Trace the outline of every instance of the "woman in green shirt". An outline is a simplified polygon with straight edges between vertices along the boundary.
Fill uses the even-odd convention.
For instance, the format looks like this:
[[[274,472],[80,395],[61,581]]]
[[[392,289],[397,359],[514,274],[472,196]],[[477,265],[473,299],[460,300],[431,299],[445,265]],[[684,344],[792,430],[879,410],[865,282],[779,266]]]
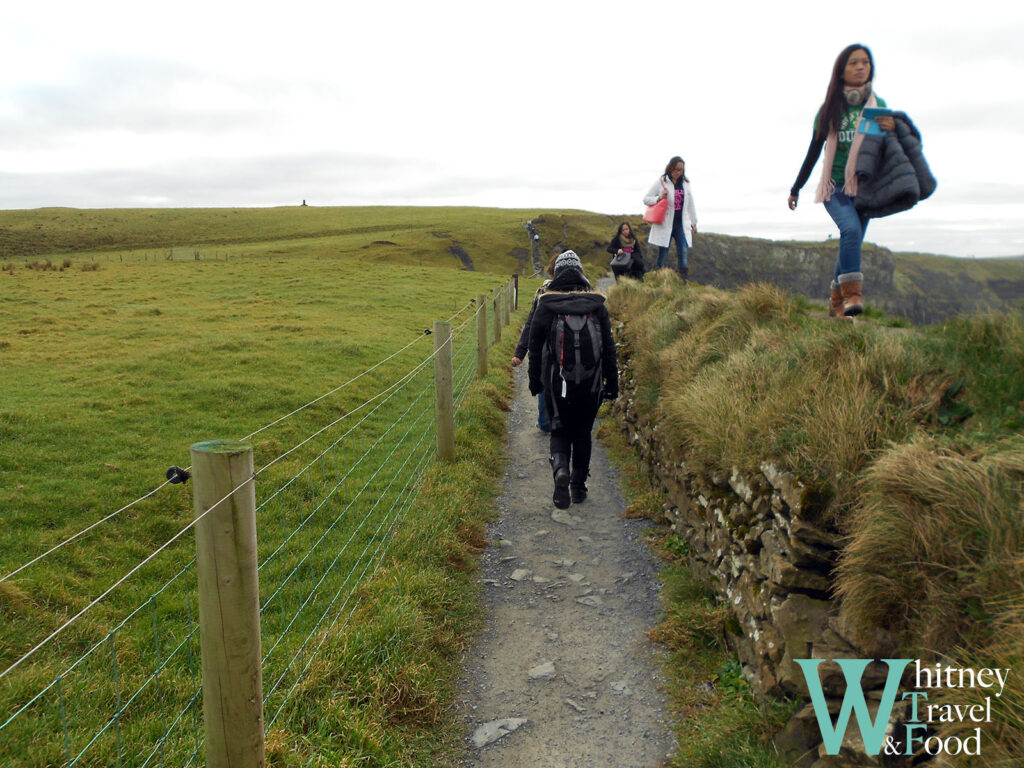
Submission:
[[[792,210],[796,209],[799,193],[824,147],[825,159],[815,201],[822,203],[840,230],[839,251],[835,273],[830,292],[830,314],[835,317],[852,317],[863,312],[862,290],[861,249],[868,220],[857,213],[853,199],[856,195],[857,180],[854,172],[862,135],[857,132],[863,107],[886,106],[884,100],[876,97],[872,90],[874,67],[871,51],[862,44],[852,44],[844,49],[836,59],[824,102],[818,111],[808,152],[788,198],[788,206]],[[892,117],[879,117],[876,122],[884,130],[894,130]]]

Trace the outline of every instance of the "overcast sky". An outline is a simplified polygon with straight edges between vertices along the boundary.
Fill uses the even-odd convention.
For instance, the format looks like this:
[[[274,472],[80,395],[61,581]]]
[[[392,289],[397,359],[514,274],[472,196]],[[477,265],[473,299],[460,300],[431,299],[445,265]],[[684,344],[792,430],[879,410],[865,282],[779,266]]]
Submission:
[[[339,0],[332,2],[31,2],[8,4],[0,28],[0,209],[64,206],[88,208],[310,205],[470,205],[527,208],[574,208],[639,218],[643,195],[674,153],[685,157],[701,230],[769,238],[825,239],[835,228],[822,207],[812,202],[817,167],[795,213],[786,209],[786,197],[806,151],[814,114],[823,97],[833,61],[845,44],[861,41],[872,48],[876,65],[875,89],[893,108],[905,110],[922,132],[924,151],[940,186],[934,196],[908,212],[871,222],[866,239],[891,248],[977,257],[1024,254],[1024,4],[980,0],[952,3],[695,2],[650,0],[641,4],[520,0],[505,3]]]

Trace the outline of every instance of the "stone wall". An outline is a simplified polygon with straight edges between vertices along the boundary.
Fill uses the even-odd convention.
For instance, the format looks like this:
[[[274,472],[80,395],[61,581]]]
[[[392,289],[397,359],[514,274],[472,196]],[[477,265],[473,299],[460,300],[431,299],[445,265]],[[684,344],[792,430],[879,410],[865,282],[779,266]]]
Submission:
[[[834,567],[842,544],[838,534],[821,516],[829,501],[828,491],[801,482],[783,468],[765,460],[757,473],[705,474],[692,470],[676,445],[669,444],[656,424],[642,418],[635,408],[635,386],[629,366],[628,349],[620,357],[620,398],[612,404],[612,413],[665,493],[664,512],[674,531],[688,542],[692,567],[731,609],[726,634],[729,645],[738,655],[756,695],[800,697],[808,701],[807,685],[795,658],[885,658],[894,655],[893,639],[878,631],[873,647],[858,646],[846,630],[838,602],[832,598]],[[807,703],[776,738],[776,745],[792,765],[804,768],[831,768],[882,765],[881,758],[867,756],[853,717],[840,756],[828,756],[825,752],[813,708]],[[838,712],[846,685],[838,663],[821,663],[823,687],[833,714]],[[869,706],[874,716],[888,667],[875,661],[863,675]],[[906,713],[898,704],[890,728]]]

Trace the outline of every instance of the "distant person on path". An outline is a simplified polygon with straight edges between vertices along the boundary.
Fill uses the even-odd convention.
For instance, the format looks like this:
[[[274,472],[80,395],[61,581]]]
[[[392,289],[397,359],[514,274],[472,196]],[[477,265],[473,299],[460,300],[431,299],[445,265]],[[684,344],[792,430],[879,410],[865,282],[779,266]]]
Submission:
[[[517,367],[527,358],[530,330],[540,296],[550,285],[551,279],[548,279],[538,288],[534,296],[530,312],[524,325],[512,359],[513,368]],[[550,421],[545,404],[544,394],[542,392],[537,395],[538,411],[537,427],[542,431],[548,434],[551,430]],[[562,251],[561,247],[556,247],[547,266],[546,271],[550,278],[553,274],[555,261]]]
[[[592,290],[583,274],[581,260],[571,249],[558,256],[553,267],[553,279],[538,299],[530,326],[529,347],[529,386],[532,394],[543,393],[551,424],[550,455],[554,483],[553,502],[560,510],[585,500],[592,447],[592,431],[601,399],[615,399],[618,395],[617,361],[609,314],[603,295]]]
[[[611,267],[616,281],[623,275],[642,281],[644,276],[645,270],[640,243],[635,237],[631,228],[627,222],[623,222],[619,226],[616,234],[606,250],[612,255]]]
[[[687,254],[697,233],[697,219],[691,185],[685,173],[685,163],[681,157],[675,156],[669,161],[664,174],[652,186],[643,199],[644,204],[648,206],[653,205],[662,199],[668,198],[668,209],[662,224],[652,224],[648,239],[650,244],[658,247],[657,268],[662,268],[672,239],[675,238],[677,253],[677,270],[684,283],[688,281],[688,263]]]
[[[815,117],[810,145],[797,178],[790,191],[788,208],[796,210],[799,195],[824,147],[825,153],[821,177],[816,190],[815,202],[821,202],[839,229],[840,236],[837,263],[830,289],[829,314],[837,318],[851,318],[863,312],[861,254],[868,218],[857,211],[854,202],[858,184],[856,173],[858,155],[865,136],[857,130],[864,107],[885,107],[887,103],[873,92],[874,65],[870,50],[862,44],[852,44],[843,49],[836,59],[824,100]],[[877,117],[877,126],[886,132],[895,129],[893,117]]]

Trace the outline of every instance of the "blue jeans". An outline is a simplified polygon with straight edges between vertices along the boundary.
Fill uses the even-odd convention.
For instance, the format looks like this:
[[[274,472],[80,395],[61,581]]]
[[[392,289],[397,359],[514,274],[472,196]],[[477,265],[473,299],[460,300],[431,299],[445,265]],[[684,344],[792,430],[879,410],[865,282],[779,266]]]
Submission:
[[[550,421],[547,411],[543,391],[537,395],[538,411],[538,419],[537,424],[538,428],[545,432],[549,432],[551,428]]]
[[[688,269],[687,255],[688,247],[683,228],[681,215],[677,221],[674,219],[669,245],[664,247],[659,246],[658,251],[657,264],[657,268],[663,267],[665,258],[669,250],[671,243],[671,238],[675,238],[678,261],[678,268],[680,271]]]
[[[839,228],[840,236],[838,256],[834,279],[838,281],[839,275],[861,272],[861,251],[868,221],[857,212],[853,200],[841,191],[841,184],[838,184],[830,200],[823,203],[826,210]]]

